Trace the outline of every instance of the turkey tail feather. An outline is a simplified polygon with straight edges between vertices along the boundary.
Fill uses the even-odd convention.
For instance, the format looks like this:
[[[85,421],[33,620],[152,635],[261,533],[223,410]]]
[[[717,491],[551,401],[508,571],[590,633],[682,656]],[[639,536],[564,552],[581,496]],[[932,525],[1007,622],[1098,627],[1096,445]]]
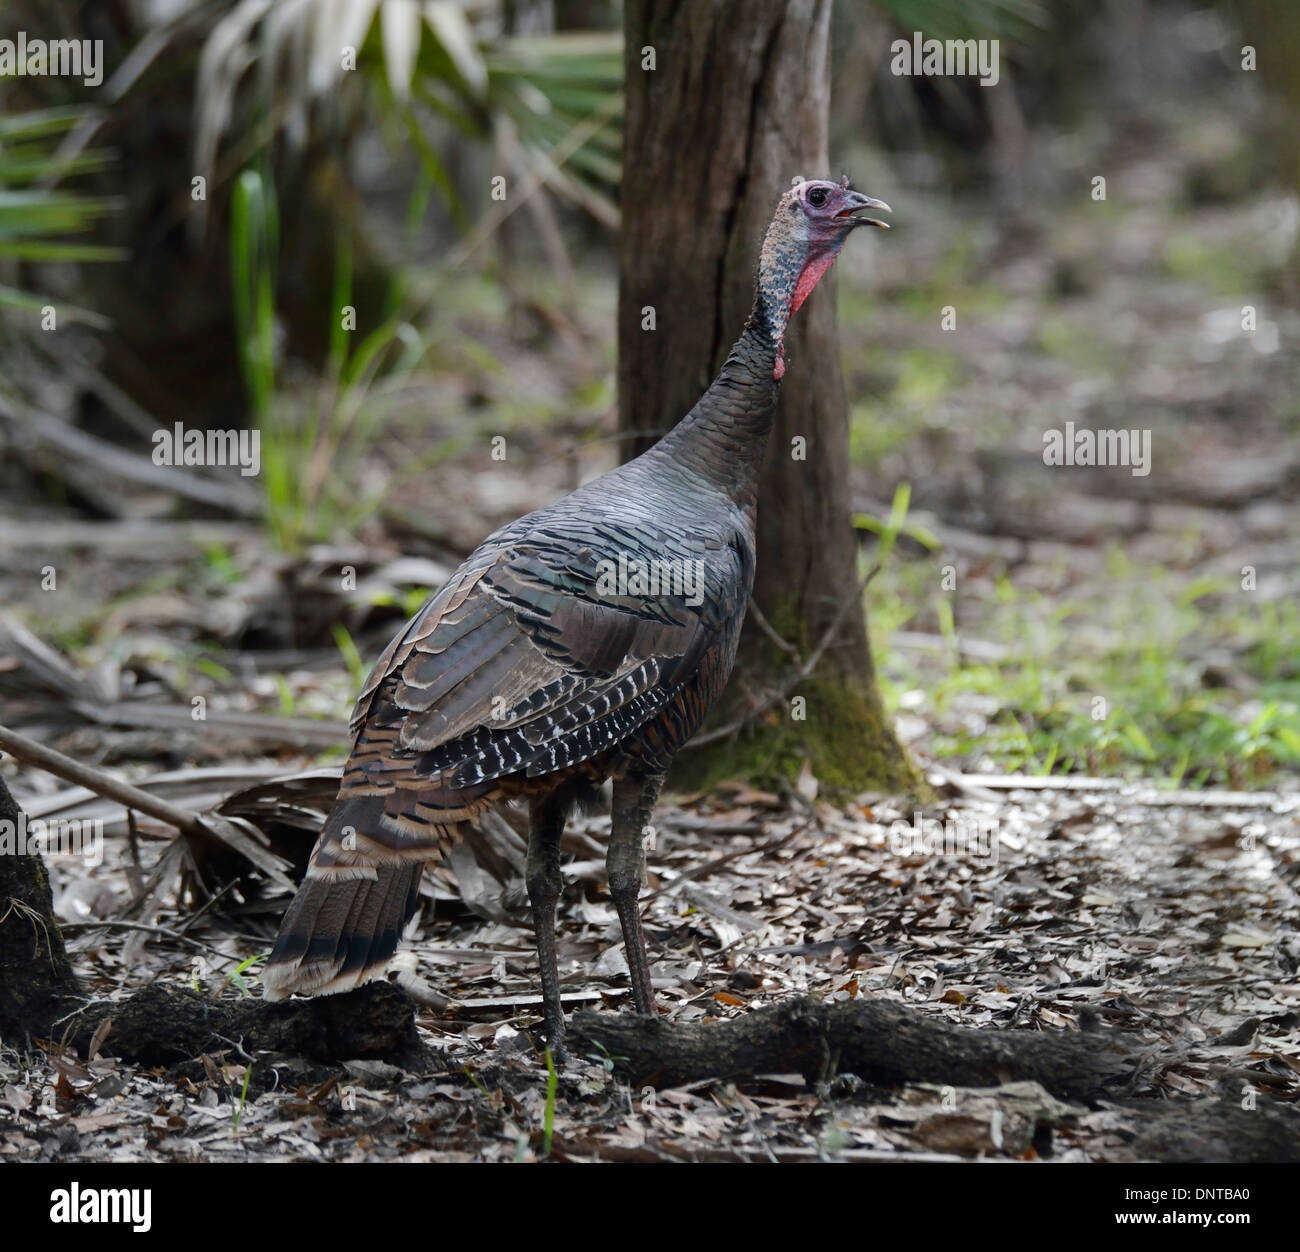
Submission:
[[[380,976],[397,948],[404,927],[417,908],[422,861],[395,861],[362,867],[342,865],[335,860],[343,830],[362,831],[375,806],[364,799],[339,802],[328,819],[306,874],[282,921],[276,944],[260,976],[265,999],[280,1000],[295,992],[306,995],[332,994],[352,989]]]

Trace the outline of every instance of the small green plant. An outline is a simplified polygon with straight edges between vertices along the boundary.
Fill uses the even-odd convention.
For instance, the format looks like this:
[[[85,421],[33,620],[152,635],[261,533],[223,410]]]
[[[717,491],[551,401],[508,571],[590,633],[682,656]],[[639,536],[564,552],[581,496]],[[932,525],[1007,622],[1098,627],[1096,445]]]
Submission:
[[[558,1086],[558,1077],[550,1047],[545,1050],[545,1058],[547,1069],[547,1077],[546,1100],[544,1117],[542,1155],[550,1156],[553,1138],[555,1105]]]
[[[277,701],[281,715],[288,717],[294,716],[296,705],[294,694],[284,674],[278,672],[271,676],[276,686]]]
[[[332,632],[336,644],[345,661],[354,689],[360,689],[364,684],[368,671],[350,634],[341,623],[333,623]]]
[[[896,488],[888,518],[882,519],[866,514],[854,514],[853,523],[856,528],[868,531],[878,536],[878,545],[875,557],[876,563],[882,567],[887,564],[900,535],[906,535],[931,552],[939,547],[939,541],[930,531],[918,523],[908,521],[907,516],[910,503],[910,483],[900,483]]]
[[[625,1056],[610,1053],[606,1045],[598,1041],[594,1044],[599,1051],[588,1054],[588,1059],[601,1065],[607,1073],[612,1074],[618,1062],[628,1060]]]
[[[352,305],[352,248],[342,226],[336,238],[332,292],[329,309],[330,351],[324,378],[305,394],[278,385],[276,353],[276,264],[280,227],[273,182],[259,169],[242,170],[233,188],[231,212],[231,261],[237,352],[250,407],[261,432],[261,456],[267,527],[273,542],[285,552],[298,553],[310,542],[329,538],[335,530],[352,528],[379,507],[381,491],[361,492],[356,484],[358,465],[378,439],[382,395],[398,390],[426,355],[427,343],[398,311],[402,295],[400,279],[393,282],[386,319],[366,334],[357,330]]]
[[[267,959],[270,954],[269,949],[249,957],[236,966],[227,976],[227,981],[233,983],[244,996],[251,996],[251,992],[243,975],[250,967]]]
[[[194,669],[219,683],[225,683],[230,681],[232,677],[231,671],[211,658],[200,656],[194,662]]]
[[[249,1062],[245,1068],[243,1083],[239,1097],[232,1110],[232,1133],[238,1133],[247,1096],[253,1068],[253,1063]]]
[[[254,416],[263,427],[270,418],[275,386],[275,286],[279,231],[279,219],[273,183],[258,170],[244,169],[234,183],[231,204],[231,267],[233,303],[239,364]],[[284,468],[280,463],[263,462],[268,478]]]

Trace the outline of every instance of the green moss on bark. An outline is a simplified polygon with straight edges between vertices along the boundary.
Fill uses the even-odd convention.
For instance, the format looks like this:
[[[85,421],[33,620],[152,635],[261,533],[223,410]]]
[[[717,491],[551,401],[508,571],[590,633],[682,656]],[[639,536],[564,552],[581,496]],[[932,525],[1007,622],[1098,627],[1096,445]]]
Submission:
[[[808,680],[793,693],[806,699],[806,719],[796,720],[788,705],[775,709],[731,739],[696,750],[687,749],[679,755],[672,776],[673,786],[703,790],[725,779],[739,778],[768,787],[794,782],[807,760],[824,796],[842,799],[870,789],[922,798],[928,793],[921,775],[895,737],[878,702],[870,691],[830,680]]]

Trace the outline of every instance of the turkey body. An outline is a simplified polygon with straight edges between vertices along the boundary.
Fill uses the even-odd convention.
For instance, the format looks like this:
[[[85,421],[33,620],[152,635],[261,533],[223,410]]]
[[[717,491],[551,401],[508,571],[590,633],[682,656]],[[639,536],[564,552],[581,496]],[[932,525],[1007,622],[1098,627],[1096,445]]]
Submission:
[[[559,840],[573,804],[612,776],[614,785],[608,867],[610,888],[623,928],[634,1001],[639,1011],[653,1012],[653,993],[636,899],[644,872],[643,834],[672,758],[700,725],[730,676],[755,572],[755,511],[759,468],[777,397],[785,320],[807,293],[806,269],[831,262],[789,225],[811,187],[834,188],[852,208],[879,203],[837,184],[800,183],[783,198],[764,250],[754,313],[714,383],[684,419],[643,455],[491,534],[387,647],[360,693],[350,725],[353,745],[338,795],[261,979],[267,996],[346,990],[382,973],[416,904],[420,871],[459,838],[474,838],[478,816],[490,805],[521,799],[529,804],[528,888],[536,927],[547,1038],[558,1051],[564,1035],[554,943],[555,905],[561,890]],[[841,220],[827,237],[842,241],[848,226]]]
[[[630,770],[662,773],[702,720],[729,676],[755,571],[753,519],[722,496],[703,507],[697,495],[690,508],[650,461],[639,460],[492,534],[389,648],[355,712],[363,743],[375,743],[377,756],[357,752],[352,768],[376,781],[412,766],[421,791],[438,778],[448,806],[489,784],[509,784],[525,793],[560,771],[583,766],[593,783]],[[423,755],[392,761],[391,745]],[[627,502],[611,508],[611,495]]]

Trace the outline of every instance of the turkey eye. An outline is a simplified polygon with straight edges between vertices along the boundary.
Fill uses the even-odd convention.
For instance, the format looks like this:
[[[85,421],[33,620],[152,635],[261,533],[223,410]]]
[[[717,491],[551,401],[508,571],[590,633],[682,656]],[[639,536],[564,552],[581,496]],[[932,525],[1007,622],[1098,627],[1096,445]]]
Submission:
[[[808,192],[807,198],[809,203],[814,207],[820,208],[824,206],[827,200],[827,191],[823,188],[819,187],[815,187]]]

